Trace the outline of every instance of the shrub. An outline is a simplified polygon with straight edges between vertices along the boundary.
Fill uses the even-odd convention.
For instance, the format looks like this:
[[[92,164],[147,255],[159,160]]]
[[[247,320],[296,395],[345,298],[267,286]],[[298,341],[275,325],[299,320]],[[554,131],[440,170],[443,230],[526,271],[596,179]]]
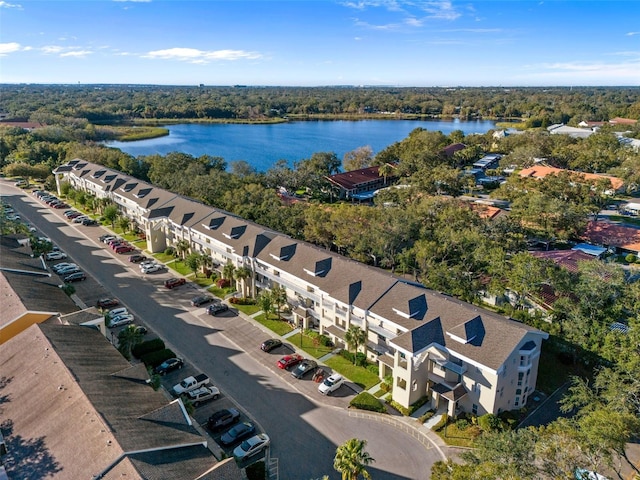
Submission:
[[[443,414],[440,420],[437,424],[431,428],[435,431],[440,431],[448,422],[449,417],[447,413]]]
[[[419,418],[419,422],[422,423],[424,423],[435,415],[435,411],[433,410],[429,410]]]
[[[469,423],[467,419],[462,418],[457,420],[456,419],[455,425],[457,429],[461,431],[465,430],[469,427]]]
[[[137,345],[132,348],[132,354],[137,358],[141,358],[142,356],[155,351],[161,350],[165,348],[165,344],[161,338],[157,338],[147,341],[145,341]]]
[[[486,432],[497,430],[501,428],[502,423],[499,417],[493,414],[489,413],[484,415],[483,415],[478,418],[478,424],[481,429]]]
[[[228,288],[230,285],[230,280],[228,279],[220,278],[215,281],[217,287],[222,289],[224,288]]]
[[[365,354],[359,351],[356,355],[355,365],[365,367],[368,365],[367,358]],[[339,354],[352,363],[354,363],[354,355],[353,353],[343,349]]]
[[[141,359],[145,365],[155,368],[156,367],[166,360],[176,357],[176,354],[172,350],[168,349],[165,349],[151,352],[141,357]]]
[[[264,480],[266,477],[266,469],[264,461],[260,461],[250,465],[246,467],[245,471],[248,480]]]
[[[169,247],[165,249],[164,254],[168,256],[175,256],[175,250],[173,247]]]
[[[320,336],[319,334],[319,339],[322,346],[328,347],[332,347],[335,345],[334,344],[330,337],[326,336],[328,335],[321,334]]]
[[[398,411],[404,416],[408,416],[411,414],[410,413],[409,409],[401,405],[395,401],[391,400],[387,403],[392,407]]]
[[[255,305],[256,303],[255,299],[250,298],[246,297],[232,297],[229,299],[229,303],[233,304],[242,305]]]
[[[629,253],[630,254],[626,255],[625,260],[627,263],[635,263],[637,259],[636,255]]]
[[[363,391],[352,399],[349,405],[354,408],[382,413],[386,413],[386,408],[376,397],[369,393],[365,391]]]

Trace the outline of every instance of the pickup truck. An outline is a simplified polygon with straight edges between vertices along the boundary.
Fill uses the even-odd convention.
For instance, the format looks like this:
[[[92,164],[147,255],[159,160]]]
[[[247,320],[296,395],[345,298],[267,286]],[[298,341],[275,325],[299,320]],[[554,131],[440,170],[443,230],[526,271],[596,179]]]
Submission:
[[[186,393],[199,387],[207,385],[209,382],[209,377],[205,374],[198,374],[198,375],[186,377],[179,383],[173,386],[172,391],[176,396]]]
[[[186,397],[193,405],[194,407],[198,407],[202,403],[219,398],[220,392],[218,388],[212,385],[198,388],[194,390],[187,392]]]

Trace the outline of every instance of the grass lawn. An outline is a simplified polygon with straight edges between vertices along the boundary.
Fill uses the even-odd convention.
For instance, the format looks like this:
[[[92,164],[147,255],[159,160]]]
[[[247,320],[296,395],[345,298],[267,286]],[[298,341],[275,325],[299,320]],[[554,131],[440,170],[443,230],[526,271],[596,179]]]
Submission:
[[[234,289],[230,288],[220,288],[216,285],[214,284],[206,290],[208,290],[208,291],[217,297],[224,299],[226,296],[235,291]]]
[[[256,313],[262,309],[259,305],[243,305],[233,304],[233,307],[237,309],[243,313],[250,316]]]
[[[437,435],[441,437],[449,446],[473,447],[475,440],[482,432],[478,426],[470,426],[462,430],[458,429],[455,423],[451,423],[446,426],[446,430],[444,427],[438,431],[436,431]]]
[[[292,326],[287,322],[282,320],[268,319],[266,318],[263,312],[254,319],[263,325],[277,334],[282,336],[292,331]]]
[[[158,252],[160,253],[154,253],[153,256],[155,258],[159,261],[163,263],[167,263],[172,261],[176,258],[172,255],[168,255],[163,252]]]
[[[362,367],[356,366],[348,360],[338,354],[328,359],[325,363],[334,370],[355,383],[364,389],[368,389],[380,382],[378,376]]]
[[[210,277],[204,277],[200,276],[198,277],[192,278],[191,281],[202,287],[206,288],[212,285],[212,281]]]
[[[185,276],[193,275],[193,271],[185,264],[180,261],[176,260],[175,262],[172,262],[168,264],[169,268]]]
[[[331,352],[334,348],[320,345],[315,346],[312,338],[306,335],[302,335],[302,345],[300,345],[301,341],[301,337],[299,334],[288,338],[291,342],[291,343],[301,347],[304,351],[308,353],[315,358],[319,358]]]

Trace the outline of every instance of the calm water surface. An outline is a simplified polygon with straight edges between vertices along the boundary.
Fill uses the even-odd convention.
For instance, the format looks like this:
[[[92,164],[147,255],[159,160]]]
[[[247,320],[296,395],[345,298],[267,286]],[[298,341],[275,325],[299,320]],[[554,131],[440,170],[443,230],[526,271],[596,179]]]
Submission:
[[[206,155],[222,157],[228,162],[244,160],[260,171],[266,171],[278,161],[284,159],[291,165],[297,161],[311,157],[315,152],[334,152],[341,160],[346,153],[362,146],[370,146],[375,154],[392,144],[406,138],[412,130],[419,127],[433,131],[441,131],[446,135],[455,130],[462,130],[465,134],[483,133],[496,128],[493,121],[462,121],[457,119],[448,121],[439,120],[427,121],[397,120],[327,121],[307,121],[268,125],[226,124],[180,124],[169,126],[170,135],[154,139],[131,142],[108,142],[109,146],[116,147],[133,156],[157,154],[165,155],[170,152],[179,151],[195,156]]]

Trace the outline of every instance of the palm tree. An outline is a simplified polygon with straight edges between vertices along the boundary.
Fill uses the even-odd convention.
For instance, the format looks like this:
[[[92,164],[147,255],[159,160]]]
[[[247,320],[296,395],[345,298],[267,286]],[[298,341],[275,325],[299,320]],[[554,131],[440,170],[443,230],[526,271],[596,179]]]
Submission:
[[[252,276],[252,272],[249,268],[245,267],[238,267],[234,272],[234,278],[241,283],[241,293],[242,297],[246,297],[247,285],[246,279]]]
[[[204,253],[199,256],[201,257],[200,258],[199,262],[202,269],[202,273],[206,275],[208,270],[209,271],[210,271],[213,265],[213,260],[211,256],[205,253]]]
[[[387,163],[379,166],[379,176],[383,176],[384,182],[385,187],[386,185],[388,176],[390,176],[392,172],[394,167],[391,165]]]
[[[366,332],[356,325],[351,325],[347,331],[344,338],[346,343],[349,350],[354,349],[354,366],[356,363],[358,350],[360,346],[364,345],[366,341],[367,337]]]
[[[273,302],[276,308],[276,312],[279,320],[280,316],[281,307],[287,303],[287,298],[286,289],[280,286],[276,285],[272,290],[272,296]]]
[[[134,325],[129,325],[118,333],[118,349],[123,356],[128,360],[131,358],[131,352],[133,348],[137,345],[142,342],[143,336],[142,332]]]
[[[270,316],[273,311],[274,304],[273,303],[272,293],[268,290],[263,290],[258,297],[258,303],[265,315],[265,319],[268,320]]]
[[[347,441],[338,447],[334,459],[334,469],[342,474],[342,480],[356,480],[361,476],[365,479],[372,479],[365,467],[376,461],[364,449],[366,445],[366,440],[361,440],[354,438]]]
[[[223,267],[222,276],[224,279],[228,279],[230,280],[234,277],[234,272],[236,268],[233,264],[233,263],[229,262]]]
[[[176,252],[181,259],[184,260],[186,255],[186,252],[190,250],[190,245],[188,241],[183,239],[177,242],[175,248]]]
[[[130,219],[129,218],[125,216],[121,216],[118,221],[118,225],[122,230],[124,235],[125,234],[126,234],[130,227],[131,223]]]

